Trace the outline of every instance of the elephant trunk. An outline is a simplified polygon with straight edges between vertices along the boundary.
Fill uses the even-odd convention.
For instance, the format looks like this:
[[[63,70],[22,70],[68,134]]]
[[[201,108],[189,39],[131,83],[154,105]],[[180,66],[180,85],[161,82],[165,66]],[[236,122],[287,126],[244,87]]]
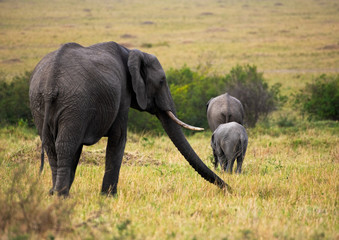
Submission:
[[[221,188],[225,188],[229,191],[231,191],[231,187],[227,184],[212,171],[205,165],[192,148],[185,137],[182,130],[179,125],[170,118],[167,113],[162,111],[163,112],[157,113],[157,116],[161,122],[166,132],[174,144],[180,152],[194,169],[206,180],[216,185]]]

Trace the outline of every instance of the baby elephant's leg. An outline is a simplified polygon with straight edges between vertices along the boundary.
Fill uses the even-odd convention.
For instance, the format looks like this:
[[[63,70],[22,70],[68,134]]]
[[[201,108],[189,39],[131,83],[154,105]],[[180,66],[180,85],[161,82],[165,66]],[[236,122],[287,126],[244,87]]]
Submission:
[[[234,153],[234,149],[233,145],[229,143],[225,143],[223,146],[223,150],[224,150],[226,166],[225,171],[229,173],[232,173],[232,171],[235,159]]]
[[[239,150],[239,154],[237,158],[237,166],[236,173],[240,174],[242,170],[242,164],[245,157],[246,152],[247,148],[247,138],[246,141],[242,142],[241,145],[240,149]]]
[[[227,168],[226,170],[228,173],[232,173],[234,162],[235,162],[235,158],[233,156],[229,156],[228,159],[227,164]]]
[[[214,162],[213,163],[216,170],[218,166],[218,157],[216,152],[213,148],[213,154]]]
[[[242,169],[242,165],[244,157],[243,154],[240,154],[237,158],[237,166],[236,173],[240,174]]]
[[[218,160],[221,168],[223,171],[226,171],[227,167],[227,160],[225,156],[226,155],[221,155],[223,156],[218,156]]]

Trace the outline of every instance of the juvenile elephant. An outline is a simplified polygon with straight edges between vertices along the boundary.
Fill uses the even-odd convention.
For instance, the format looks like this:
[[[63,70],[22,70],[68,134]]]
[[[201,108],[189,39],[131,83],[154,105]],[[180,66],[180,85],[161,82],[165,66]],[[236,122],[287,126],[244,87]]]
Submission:
[[[211,139],[211,146],[213,150],[214,160],[214,164],[215,168],[220,164],[221,168],[229,173],[232,173],[233,166],[236,158],[237,160],[237,166],[236,173],[241,173],[242,164],[246,153],[248,141],[248,137],[245,128],[241,125],[235,122],[229,122],[231,123],[220,124],[214,132]]]
[[[240,101],[227,93],[226,93],[213,98],[211,98],[207,104],[207,116],[208,124],[212,132],[216,131],[215,130],[220,124],[230,122],[237,122],[243,126],[244,114],[244,110],[242,105]]]
[[[84,47],[76,43],[69,43],[65,44],[55,51],[48,54],[38,63],[31,76],[29,94],[31,111],[42,142],[41,171],[43,167],[45,149],[51,169],[53,186],[49,193],[67,196],[72,185],[83,145],[91,145],[99,141],[103,136],[108,137],[106,153],[105,171],[101,191],[105,194],[116,194],[120,170],[126,142],[128,113],[130,107],[156,115],[161,122],[166,132],[174,144],[189,163],[204,179],[222,188],[229,186],[204,164],[188,143],[179,125],[197,130],[202,130],[188,125],[176,118],[175,106],[170,93],[163,68],[156,57],[135,49],[130,50],[114,42],[106,42]]]

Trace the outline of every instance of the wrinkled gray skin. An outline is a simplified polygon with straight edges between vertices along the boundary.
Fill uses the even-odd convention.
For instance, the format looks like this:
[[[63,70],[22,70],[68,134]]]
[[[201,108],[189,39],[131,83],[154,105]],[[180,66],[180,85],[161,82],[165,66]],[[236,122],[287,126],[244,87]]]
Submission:
[[[44,150],[46,151],[51,169],[53,186],[49,193],[67,196],[72,185],[83,145],[92,145],[99,141],[101,137],[108,137],[106,152],[105,172],[101,189],[102,193],[115,195],[117,191],[118,179],[126,142],[128,113],[130,107],[156,115],[161,122],[170,139],[195,170],[206,180],[222,188],[230,188],[222,180],[201,161],[189,144],[184,136],[180,126],[175,123],[165,113],[169,110],[175,114],[175,107],[169,89],[164,71],[158,60],[155,56],[136,50],[130,50],[114,42],[108,42],[85,47],[75,43],[69,43],[62,46],[57,50],[47,55],[39,62],[31,76],[29,93],[31,111],[42,142],[42,171]]]
[[[248,137],[245,128],[241,125],[235,122],[229,122],[231,123],[220,124],[214,132],[211,139],[211,146],[213,150],[214,160],[214,165],[216,169],[219,163],[221,168],[228,173],[232,173],[233,166],[236,158],[237,160],[237,166],[236,173],[241,173],[242,164],[246,153],[248,141]]]
[[[209,100],[207,104],[207,118],[209,126],[213,133],[219,125],[223,123],[232,122],[237,122],[242,125],[243,125],[244,114],[244,110],[242,105],[240,101],[227,93],[225,93]]]

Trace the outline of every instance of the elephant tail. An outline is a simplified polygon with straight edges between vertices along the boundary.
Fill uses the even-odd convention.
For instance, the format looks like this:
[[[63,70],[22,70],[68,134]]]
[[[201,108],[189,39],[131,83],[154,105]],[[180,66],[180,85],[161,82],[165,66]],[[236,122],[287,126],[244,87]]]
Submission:
[[[40,172],[39,170],[40,174],[41,174],[43,170],[44,164],[44,150],[42,145],[41,152],[41,159]]]
[[[208,109],[210,102],[214,99],[212,98],[207,102],[206,107],[206,111],[207,113]]]
[[[49,111],[51,103],[48,100],[46,101],[45,102],[44,117],[42,130],[41,135],[41,140],[42,144],[41,149],[41,157],[40,174],[41,174],[43,170],[44,164],[44,149],[47,132],[47,127],[49,116]]]

